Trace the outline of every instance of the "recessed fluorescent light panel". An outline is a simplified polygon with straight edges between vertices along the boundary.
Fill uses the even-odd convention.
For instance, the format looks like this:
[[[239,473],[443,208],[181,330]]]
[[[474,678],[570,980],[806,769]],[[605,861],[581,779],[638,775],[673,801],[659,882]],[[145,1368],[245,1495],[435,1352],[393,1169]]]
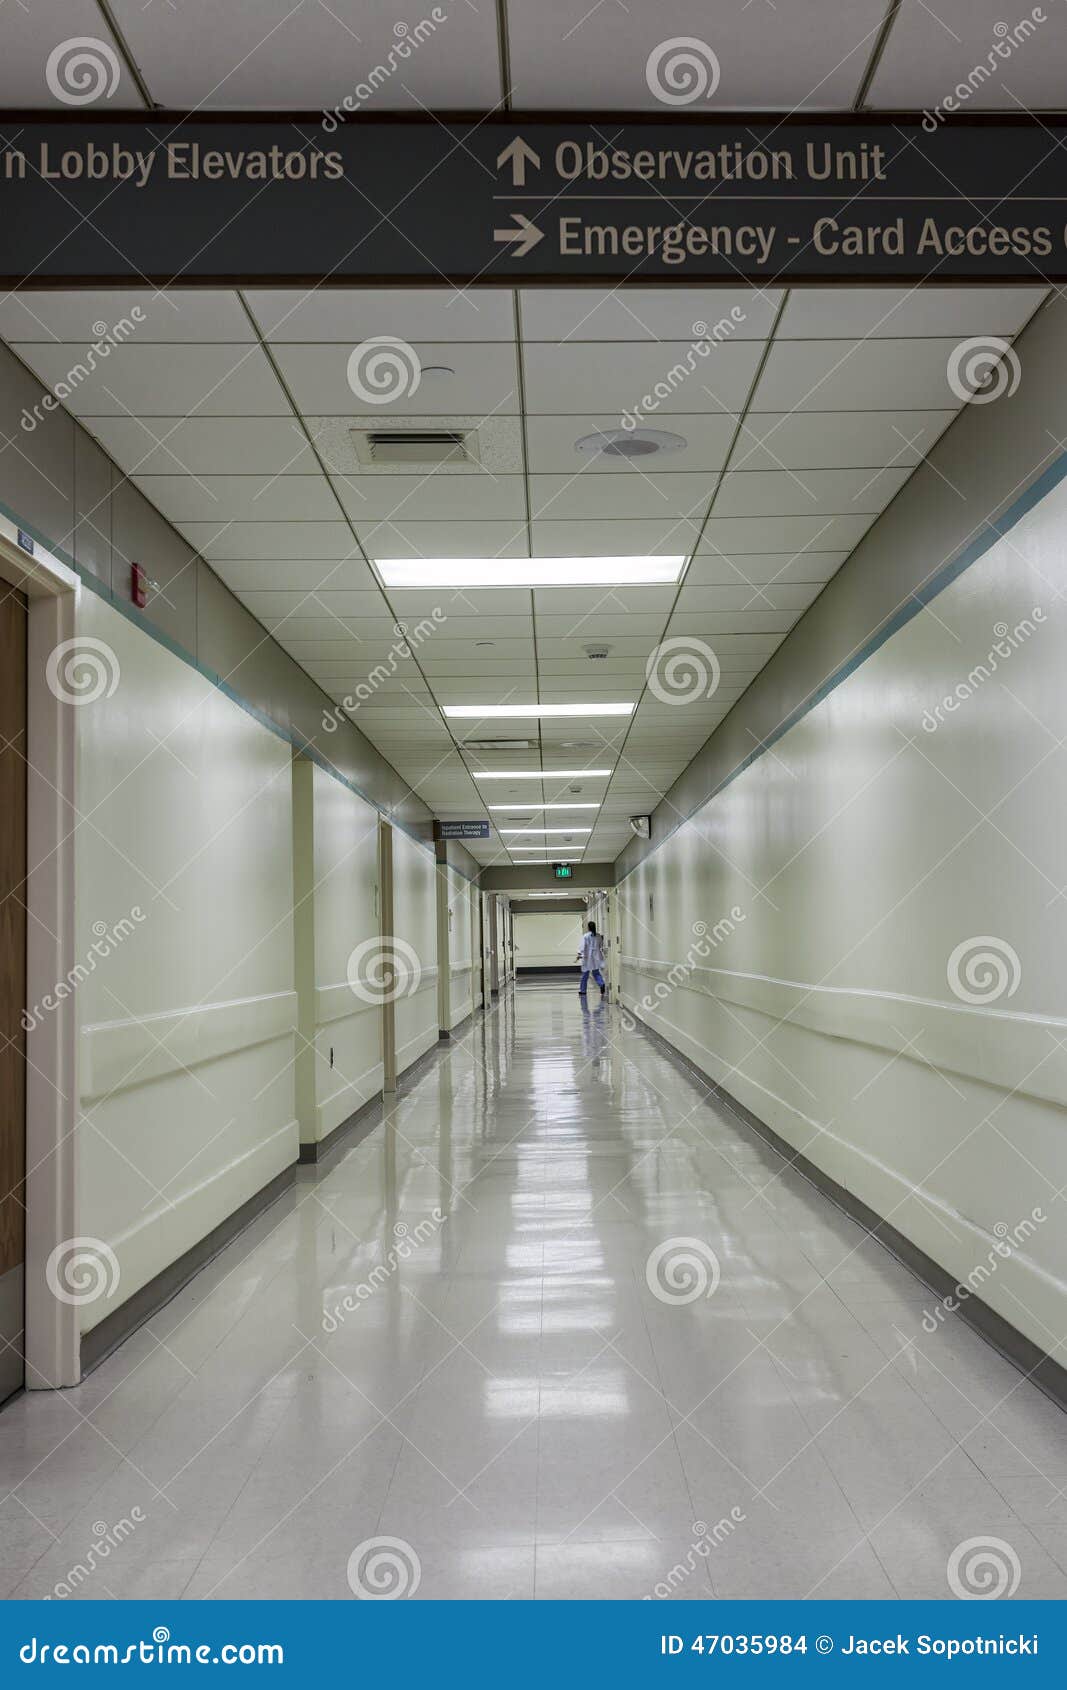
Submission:
[[[532,770],[492,771],[472,771],[473,778],[477,780],[494,780],[498,779],[551,781],[556,780],[609,778],[612,773],[612,769],[597,769]]]
[[[509,804],[490,804],[486,807],[491,811],[514,811],[540,813],[551,810],[595,810],[601,807],[598,803],[591,802],[579,803],[528,803],[517,799]]]
[[[591,833],[592,829],[588,827],[551,827],[547,828],[529,827],[507,828],[498,829],[502,836],[535,835],[571,836]]]
[[[488,588],[639,584],[671,584],[678,581],[686,563],[685,555],[660,557],[604,556],[506,560],[498,558],[384,559],[373,560],[384,585],[393,588]]]
[[[633,702],[605,703],[493,705],[487,704],[442,706],[443,714],[449,718],[482,720],[491,718],[528,719],[607,716],[629,716],[635,710]]]

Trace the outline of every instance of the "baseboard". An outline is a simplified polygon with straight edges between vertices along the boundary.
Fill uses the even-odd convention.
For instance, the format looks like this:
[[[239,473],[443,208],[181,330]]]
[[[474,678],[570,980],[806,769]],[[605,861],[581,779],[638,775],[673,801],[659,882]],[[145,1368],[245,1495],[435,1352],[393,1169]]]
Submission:
[[[314,1142],[301,1142],[298,1159],[300,1164],[314,1164],[323,1159],[352,1133],[352,1146],[362,1141],[382,1119],[382,1099],[380,1093],[366,1101],[321,1140]]]
[[[297,1165],[294,1161],[182,1255],[156,1275],[95,1327],[81,1336],[81,1369],[83,1378],[182,1290],[190,1280],[294,1184]]]
[[[1017,1329],[971,1290],[965,1299],[954,1296],[958,1283],[952,1275],[885,1219],[794,1147],[676,1048],[661,1032],[639,1019],[631,1009],[636,1027],[659,1047],[741,1123],[783,1157],[796,1171],[873,1237],[940,1300],[952,1297],[957,1304],[955,1316],[974,1330],[1061,1409],[1067,1411],[1067,1369]]]
[[[439,1029],[439,1042],[450,1042],[458,1038],[463,1037],[471,1025],[480,1006],[477,1006],[450,1029]]]
[[[82,1377],[89,1373],[186,1286],[190,1280],[295,1183],[298,1165],[319,1162],[343,1145],[346,1149],[366,1138],[383,1119],[384,1101],[378,1097],[369,1100],[317,1144],[301,1144],[299,1158],[173,1263],[159,1273],[103,1321],[81,1337]],[[397,1080],[397,1091],[406,1090],[420,1079],[441,1055],[440,1040],[412,1062]],[[487,1013],[483,1006],[468,1018]]]
[[[423,1052],[397,1074],[396,1087],[397,1092],[407,1089],[424,1075],[441,1054],[442,1039],[438,1038],[433,1045]]]

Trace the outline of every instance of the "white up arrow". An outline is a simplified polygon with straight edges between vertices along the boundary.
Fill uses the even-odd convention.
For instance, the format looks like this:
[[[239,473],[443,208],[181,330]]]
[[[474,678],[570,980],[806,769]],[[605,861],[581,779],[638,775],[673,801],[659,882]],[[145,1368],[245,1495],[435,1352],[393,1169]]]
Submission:
[[[515,243],[510,256],[514,258],[525,257],[545,236],[524,214],[516,212],[511,214],[517,227],[510,229],[495,229],[493,238],[498,243]]]
[[[512,167],[514,186],[521,187],[525,185],[527,163],[540,168],[541,158],[521,136],[516,136],[513,140],[498,156],[496,161],[498,168],[510,163]]]

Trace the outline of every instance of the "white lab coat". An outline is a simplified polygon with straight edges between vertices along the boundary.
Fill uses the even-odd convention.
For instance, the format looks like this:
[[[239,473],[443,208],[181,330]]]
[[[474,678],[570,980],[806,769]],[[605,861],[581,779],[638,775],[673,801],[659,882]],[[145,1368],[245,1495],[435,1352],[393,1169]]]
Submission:
[[[581,947],[581,967],[583,972],[590,973],[602,970],[604,965],[604,954],[601,934],[587,932],[583,937]]]

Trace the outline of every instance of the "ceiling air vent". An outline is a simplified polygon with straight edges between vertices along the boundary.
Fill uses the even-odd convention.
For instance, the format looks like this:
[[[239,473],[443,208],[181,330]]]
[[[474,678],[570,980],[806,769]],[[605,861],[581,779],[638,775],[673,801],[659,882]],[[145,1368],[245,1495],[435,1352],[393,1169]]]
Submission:
[[[351,429],[350,433],[358,460],[366,465],[429,468],[445,465],[475,464],[479,462],[477,433],[473,430],[442,429],[438,430],[379,430]]]
[[[468,738],[463,741],[464,748],[469,750],[509,752],[536,750],[539,742],[533,739],[514,739],[488,738],[476,739]]]

